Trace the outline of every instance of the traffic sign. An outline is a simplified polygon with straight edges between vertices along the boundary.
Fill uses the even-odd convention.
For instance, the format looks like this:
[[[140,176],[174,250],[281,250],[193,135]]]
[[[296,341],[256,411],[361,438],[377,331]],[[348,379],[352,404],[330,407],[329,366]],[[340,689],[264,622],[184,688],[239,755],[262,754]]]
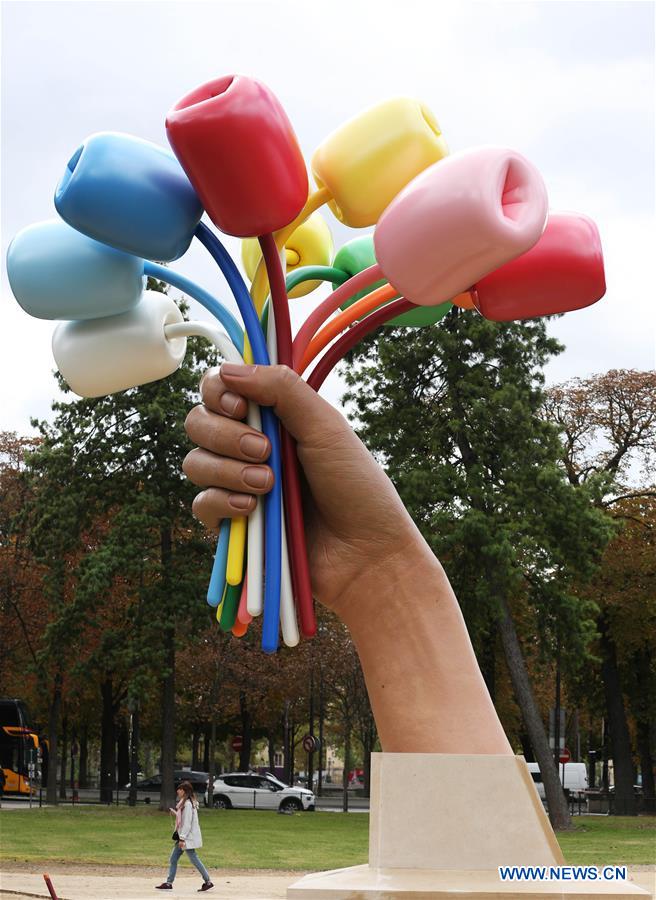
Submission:
[[[565,764],[569,762],[571,758],[571,754],[569,749],[566,747],[560,751],[559,761],[561,764]]]
[[[308,753],[313,753],[317,751],[320,746],[320,742],[314,735],[308,734],[303,737],[302,743],[303,749]]]
[[[235,736],[232,740],[231,744],[232,750],[236,752],[240,752],[243,748],[243,736]]]

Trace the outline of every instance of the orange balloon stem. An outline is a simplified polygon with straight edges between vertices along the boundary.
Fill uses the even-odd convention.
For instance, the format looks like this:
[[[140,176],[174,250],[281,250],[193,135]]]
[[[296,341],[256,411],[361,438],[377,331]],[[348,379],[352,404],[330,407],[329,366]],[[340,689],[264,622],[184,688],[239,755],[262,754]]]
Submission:
[[[239,638],[243,637],[246,633],[248,629],[248,624],[244,623],[237,619],[231,630],[233,635]]]
[[[398,294],[397,290],[390,284],[385,284],[373,291],[354,303],[334,318],[316,334],[308,346],[303,357],[299,371],[302,373],[328,344],[344,330],[363,316],[390,300],[394,299]]]
[[[459,294],[453,298],[453,303],[460,308],[465,309],[474,309],[475,305],[473,297],[473,289]]]

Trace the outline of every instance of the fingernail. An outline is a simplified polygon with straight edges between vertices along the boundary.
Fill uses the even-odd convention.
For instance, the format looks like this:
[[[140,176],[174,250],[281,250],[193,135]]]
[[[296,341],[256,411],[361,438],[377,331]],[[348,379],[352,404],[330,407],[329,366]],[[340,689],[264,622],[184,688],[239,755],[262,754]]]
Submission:
[[[249,377],[255,374],[257,366],[253,365],[243,365],[231,363],[224,363],[221,368],[221,375],[232,376]]]
[[[223,410],[229,414],[236,414],[241,402],[241,398],[235,394],[230,392],[226,392],[220,396],[220,405]]]
[[[249,509],[251,505],[252,497],[246,494],[230,494],[228,499],[231,506],[236,509],[243,511]]]
[[[239,440],[240,448],[245,455],[254,458],[261,458],[265,456],[268,448],[268,442],[266,438],[262,436],[253,434],[246,434]]]
[[[264,488],[267,486],[270,477],[268,468],[251,466],[245,468],[242,472],[243,479],[247,485],[256,488]]]

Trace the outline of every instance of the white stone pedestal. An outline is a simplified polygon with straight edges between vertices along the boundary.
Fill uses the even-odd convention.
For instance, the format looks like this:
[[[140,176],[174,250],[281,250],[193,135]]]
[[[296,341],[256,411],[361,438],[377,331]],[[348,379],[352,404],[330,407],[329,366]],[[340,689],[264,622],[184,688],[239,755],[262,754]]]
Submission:
[[[340,900],[389,900],[406,897],[415,900],[497,900],[519,896],[533,900],[561,900],[577,895],[593,900],[619,900],[630,895],[647,900],[649,893],[627,882],[567,881],[535,882],[501,882],[498,872],[499,865],[563,865],[563,857],[523,758],[510,756],[380,753],[372,755],[371,807],[368,864],[309,875],[287,889],[289,900],[328,898]]]

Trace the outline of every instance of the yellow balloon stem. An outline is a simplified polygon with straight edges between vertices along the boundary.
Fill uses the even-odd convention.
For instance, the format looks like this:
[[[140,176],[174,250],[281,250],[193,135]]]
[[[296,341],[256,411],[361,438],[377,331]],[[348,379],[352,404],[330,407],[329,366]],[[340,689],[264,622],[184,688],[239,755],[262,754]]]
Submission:
[[[295,230],[316,211],[332,199],[331,192],[324,187],[317,190],[309,196],[304,208],[296,218],[288,225],[274,234],[275,243],[278,250],[282,249],[285,243]],[[261,313],[269,290],[268,279],[263,257],[259,263],[251,287],[251,295],[259,317]]]
[[[247,517],[240,516],[232,519],[230,531],[226,572],[226,582],[230,585],[237,585],[241,583],[243,576],[247,528]]]
[[[227,582],[224,588],[223,593],[221,601],[217,607],[216,612],[216,619],[218,623],[220,620],[223,608],[227,590]]]

